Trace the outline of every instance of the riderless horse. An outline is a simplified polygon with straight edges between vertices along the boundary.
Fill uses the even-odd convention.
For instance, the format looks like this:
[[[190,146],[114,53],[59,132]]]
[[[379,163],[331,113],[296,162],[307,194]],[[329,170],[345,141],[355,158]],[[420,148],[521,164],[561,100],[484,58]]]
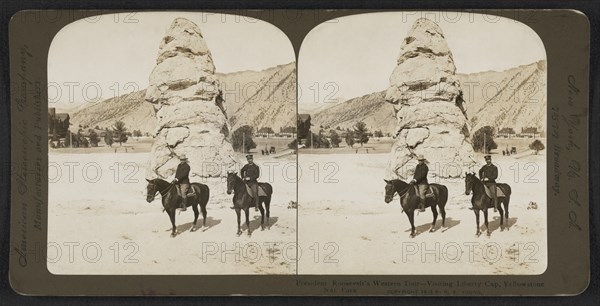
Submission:
[[[385,202],[390,203],[397,192],[400,196],[400,203],[403,210],[407,215],[411,225],[411,238],[415,237],[414,212],[418,207],[419,199],[415,186],[398,179],[392,180],[383,180],[386,182],[385,191]],[[434,231],[435,226],[438,214],[437,208],[439,208],[442,218],[442,226],[445,226],[445,215],[446,217],[445,207],[448,197],[448,190],[444,185],[436,184],[429,184],[429,187],[434,196],[430,197],[426,197],[425,207],[430,207],[433,214],[433,221],[431,225],[430,232]]]
[[[174,184],[158,178],[156,179],[148,180],[147,191],[147,202],[150,203],[154,200],[157,192],[161,193],[163,207],[169,216],[172,224],[172,230],[171,237],[176,237],[175,214],[176,209],[181,207],[182,198],[177,189]],[[196,223],[199,215],[198,206],[199,204],[203,217],[203,227],[206,223],[207,212],[206,208],[209,197],[209,190],[208,186],[200,183],[191,183],[190,186],[191,186],[190,190],[193,190],[193,194],[187,200],[187,206],[192,206],[194,213],[194,219],[191,231],[196,231]]]
[[[481,233],[480,226],[480,211],[483,211],[484,221],[488,237],[491,234],[488,225],[488,214],[487,210],[494,207],[492,198],[487,193],[485,189],[486,188],[482,181],[473,173],[465,173],[465,194],[468,195],[473,192],[471,200],[473,210],[476,216],[476,221],[477,229],[476,234],[478,237]],[[509,211],[509,205],[511,192],[511,188],[508,184],[500,183],[495,184],[498,186],[504,195],[498,194],[497,198],[498,204],[498,210],[500,214],[500,228],[502,232],[504,229],[504,219],[505,217],[508,224]],[[504,209],[502,206],[504,203]]]
[[[237,234],[238,236],[242,234],[240,223],[241,221],[241,210],[244,210],[246,221],[246,225],[248,229],[248,235],[251,236],[251,230],[249,226],[249,208],[255,206],[255,202],[248,191],[245,182],[234,172],[229,172],[227,178],[227,194],[234,194],[232,202],[237,215],[237,219],[238,229]],[[270,228],[269,222],[270,212],[270,204],[273,190],[271,185],[267,183],[259,183],[259,188],[263,189],[266,196],[259,196],[259,209],[261,213],[261,230],[265,229],[264,218],[265,220],[265,207],[267,220],[266,223],[267,228]],[[265,206],[263,209],[263,202]]]

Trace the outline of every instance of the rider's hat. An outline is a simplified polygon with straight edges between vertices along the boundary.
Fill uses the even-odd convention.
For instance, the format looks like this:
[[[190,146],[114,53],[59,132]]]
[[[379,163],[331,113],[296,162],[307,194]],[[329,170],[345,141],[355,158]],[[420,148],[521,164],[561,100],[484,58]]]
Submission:
[[[491,160],[491,155],[485,155],[484,158],[486,160]]]
[[[188,159],[185,154],[181,154],[179,157],[180,161],[187,161]]]
[[[418,154],[420,155],[417,155],[417,159],[418,161],[425,160],[426,160],[424,156],[422,154]]]
[[[245,156],[247,157],[245,158],[249,159],[253,158],[253,155],[251,154],[249,154]]]

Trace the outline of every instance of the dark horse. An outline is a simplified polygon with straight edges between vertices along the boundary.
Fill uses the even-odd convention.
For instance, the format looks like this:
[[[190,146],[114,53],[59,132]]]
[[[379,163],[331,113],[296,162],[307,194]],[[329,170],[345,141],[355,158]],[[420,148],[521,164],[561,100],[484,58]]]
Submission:
[[[397,192],[400,196],[400,203],[404,212],[406,213],[411,224],[411,238],[415,236],[414,215],[414,210],[418,207],[419,199],[414,186],[398,179],[392,180],[383,180],[386,182],[385,191],[385,202],[390,203]],[[430,232],[433,232],[436,222],[438,214],[437,208],[438,206],[442,217],[442,226],[445,226],[445,215],[446,217],[445,207],[448,197],[448,190],[444,185],[436,184],[429,184],[430,187],[434,194],[434,198],[426,198],[426,203],[425,207],[430,207],[433,214],[433,221],[431,225]]]
[[[476,234],[478,237],[481,233],[480,228],[480,211],[483,211],[484,217],[484,221],[488,237],[490,234],[488,223],[488,208],[493,208],[492,198],[487,196],[485,191],[483,182],[473,173],[465,173],[465,194],[468,195],[473,191],[471,202],[476,218],[477,229]],[[511,191],[511,187],[507,184],[501,183],[497,183],[497,186],[502,190],[505,195],[504,197],[497,196],[498,206],[498,210],[500,214],[500,228],[502,232],[504,229],[504,218],[506,218],[508,224],[509,210],[509,206]],[[503,210],[502,204],[504,204],[504,208]]]
[[[246,224],[248,228],[248,235],[251,235],[251,231],[249,225],[249,208],[255,206],[253,199],[248,192],[245,182],[234,172],[229,172],[227,178],[227,194],[231,194],[233,191],[233,203],[237,216],[237,221],[238,227],[237,236],[241,235],[242,231],[240,226],[241,218],[241,210],[244,210],[246,218]],[[259,209],[261,213],[261,230],[264,230],[265,226],[264,224],[265,210],[262,204],[265,203],[267,222],[267,228],[270,228],[269,224],[270,210],[270,204],[273,190],[271,185],[267,183],[259,183],[259,187],[263,189],[267,195],[259,197]]]
[[[176,237],[175,214],[176,209],[180,207],[180,204],[183,199],[178,193],[174,184],[158,178],[156,179],[148,180],[147,191],[147,202],[152,202],[155,198],[156,193],[160,192],[164,209],[169,215],[172,225],[172,230],[171,237]],[[203,226],[205,226],[207,214],[206,208],[209,197],[209,190],[208,186],[200,183],[193,183],[189,186],[193,188],[195,195],[187,199],[187,206],[192,206],[194,213],[194,222],[191,230],[193,233],[196,229],[195,227],[199,215],[198,204],[200,205],[203,217]]]

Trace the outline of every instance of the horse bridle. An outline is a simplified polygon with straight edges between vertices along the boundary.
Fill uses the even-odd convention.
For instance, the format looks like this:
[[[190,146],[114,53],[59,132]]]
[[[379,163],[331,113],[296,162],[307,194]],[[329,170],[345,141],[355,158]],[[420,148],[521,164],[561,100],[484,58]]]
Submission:
[[[411,183],[407,184],[407,186],[404,190],[400,191],[395,190],[395,187],[393,183],[392,182],[392,186],[394,186],[394,194],[392,196],[393,199],[396,193],[397,193],[399,197],[401,197],[407,193],[412,185]]]
[[[152,181],[153,189],[154,190],[158,191],[161,195],[164,194],[162,193],[164,192],[159,190],[155,189],[157,184],[153,182]],[[168,191],[169,190],[175,185],[174,183],[170,183],[169,185],[164,191]],[[154,194],[156,193],[155,191]]]
[[[407,193],[413,185],[412,184],[408,184],[406,188],[402,191],[400,191],[402,192],[398,191],[398,195],[401,197]]]

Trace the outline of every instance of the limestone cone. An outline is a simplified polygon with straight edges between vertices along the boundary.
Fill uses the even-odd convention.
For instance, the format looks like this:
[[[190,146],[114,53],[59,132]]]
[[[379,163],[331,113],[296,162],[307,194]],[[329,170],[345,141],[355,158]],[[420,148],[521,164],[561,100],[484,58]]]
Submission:
[[[230,140],[230,130],[219,92],[219,84],[214,75],[215,69],[210,52],[197,25],[185,18],[176,18],[169,28],[160,44],[156,66],[150,76],[150,83],[144,100],[154,104],[158,123],[155,141],[151,149],[148,178],[169,178],[174,174],[181,155],[185,154],[189,160],[192,177],[219,177],[235,166],[234,152]]]
[[[417,20],[402,43],[397,65],[390,78],[390,85],[386,93],[385,101],[394,105],[397,120],[396,139],[393,145],[388,167],[387,178],[410,179],[416,162],[415,157],[421,153],[429,162],[430,174],[442,177],[455,177],[466,171],[475,164],[474,153],[470,140],[470,131],[460,85],[455,78],[455,65],[442,31],[438,25],[426,18]]]

